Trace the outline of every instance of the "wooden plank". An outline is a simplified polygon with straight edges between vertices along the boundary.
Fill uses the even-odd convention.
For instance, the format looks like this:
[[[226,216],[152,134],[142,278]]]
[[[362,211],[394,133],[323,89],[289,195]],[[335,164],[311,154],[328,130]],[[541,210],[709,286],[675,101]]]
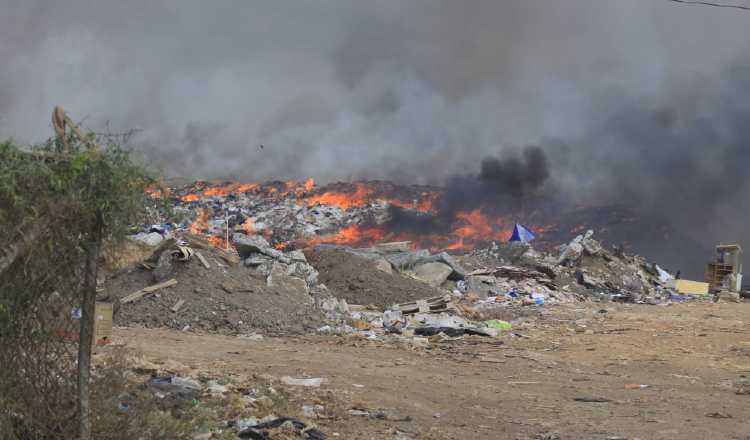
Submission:
[[[181,299],[171,308],[171,310],[172,312],[177,313],[181,308],[184,305],[185,301]]]
[[[147,294],[152,293],[163,288],[169,287],[177,284],[178,283],[176,279],[173,278],[164,282],[149,286],[138,291],[132,293],[121,299],[120,300],[121,303],[127,303],[135,301],[139,299]]]
[[[210,269],[210,265],[200,252],[196,251],[195,254],[201,263],[206,269]]]

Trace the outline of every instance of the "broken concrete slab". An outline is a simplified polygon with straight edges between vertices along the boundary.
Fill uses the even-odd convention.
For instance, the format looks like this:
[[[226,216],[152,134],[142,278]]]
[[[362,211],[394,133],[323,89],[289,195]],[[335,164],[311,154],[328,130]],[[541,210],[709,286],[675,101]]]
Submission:
[[[426,250],[403,252],[385,255],[385,259],[392,264],[394,268],[401,270],[413,267],[420,263],[431,262],[426,259],[430,257],[430,252]]]
[[[419,261],[420,263],[437,262],[441,262],[451,267],[452,268],[452,272],[449,278],[458,280],[466,277],[467,273],[465,269],[449,254],[445,252],[441,252],[441,253],[433,255],[429,255],[423,258]]]
[[[241,258],[246,258],[254,253],[267,253],[265,251],[271,248],[266,239],[258,235],[248,235],[240,233],[235,233],[233,236],[233,241],[238,252]]]
[[[372,249],[374,252],[383,253],[394,253],[407,252],[411,250],[411,241],[403,241],[399,242],[381,243],[373,246]]]
[[[269,287],[273,287],[282,291],[299,294],[308,294],[308,285],[306,280],[291,276],[287,274],[287,270],[282,264],[274,264],[271,269],[270,273],[267,278],[267,284]]]
[[[466,278],[467,286],[467,293],[474,293],[479,299],[484,300],[488,298],[490,294],[493,294],[497,280],[495,276],[481,275],[471,275]]]
[[[438,287],[443,284],[453,272],[453,268],[442,262],[431,262],[429,263],[421,264],[415,267],[414,271],[417,278],[424,281],[432,287]]]
[[[391,264],[386,260],[382,258],[375,262],[375,265],[376,269],[388,274],[392,274],[392,269],[393,271]]]

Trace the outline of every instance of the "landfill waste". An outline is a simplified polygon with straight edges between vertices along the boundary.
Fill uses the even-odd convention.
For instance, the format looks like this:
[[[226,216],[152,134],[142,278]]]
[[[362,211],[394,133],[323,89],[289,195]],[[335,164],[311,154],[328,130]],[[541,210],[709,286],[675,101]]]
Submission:
[[[322,383],[326,382],[325,378],[294,378],[287,376],[281,378],[282,383],[293,386],[314,387],[320,387]]]
[[[512,324],[508,322],[500,320],[487,320],[489,321],[484,321],[484,323],[487,327],[502,330],[511,330],[512,328]]]
[[[304,439],[311,440],[324,440],[328,437],[325,433],[314,427],[310,427],[305,423],[295,418],[289,417],[282,417],[270,421],[258,423],[243,430],[236,434],[240,439],[267,440],[272,439],[265,431],[272,429],[281,428],[284,426],[288,426],[294,430],[298,435]]]
[[[662,304],[704,300],[696,295],[684,295],[676,290],[675,275],[639,256],[626,254],[622,247],[607,248],[595,239],[593,230],[578,229],[573,238],[560,247],[532,247],[544,242],[533,226],[515,225],[511,242],[490,241],[486,247],[421,246],[422,241],[387,241],[389,235],[373,232],[389,218],[391,205],[425,214],[437,193],[425,187],[399,187],[383,182],[336,184],[320,189],[311,182],[289,182],[213,185],[202,182],[171,190],[172,211],[159,212],[155,220],[133,231],[131,239],[155,249],[139,268],[152,274],[153,281],[114,294],[122,304],[118,325],[135,319],[136,324],[249,334],[262,326],[333,335],[359,334],[368,338],[446,335],[451,338],[466,335],[496,336],[507,327],[484,324],[510,307],[544,307],[584,301]],[[151,303],[166,302],[159,310],[172,310],[171,316],[162,316]],[[445,316],[459,317],[465,321],[445,323]],[[737,301],[734,295],[721,294],[719,300]],[[405,197],[416,200],[415,204],[399,202]]]

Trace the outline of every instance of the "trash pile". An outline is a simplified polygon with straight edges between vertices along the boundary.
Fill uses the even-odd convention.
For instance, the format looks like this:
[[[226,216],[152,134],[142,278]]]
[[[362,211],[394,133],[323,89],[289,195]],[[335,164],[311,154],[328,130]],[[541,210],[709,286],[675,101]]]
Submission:
[[[501,309],[586,301],[611,301],[658,304],[689,300],[694,296],[678,294],[672,275],[637,255],[626,255],[622,248],[606,249],[589,231],[556,248],[538,251],[531,244],[536,236],[530,228],[516,224],[508,242],[491,241],[487,248],[451,253],[421,249],[412,241],[385,241],[386,236],[366,237],[367,247],[356,246],[362,237],[347,236],[347,227],[365,221],[376,222],[387,213],[387,204],[405,204],[401,199],[382,200],[383,194],[415,197],[409,209],[428,209],[435,194],[417,186],[398,190],[383,183],[371,187],[357,182],[352,192],[316,189],[312,183],[273,182],[262,185],[253,184],[210,187],[199,183],[169,196],[176,201],[169,218],[135,232],[130,239],[151,253],[137,267],[109,282],[104,291],[118,299],[120,312],[116,322],[127,325],[166,326],[183,330],[197,329],[235,334],[284,331],[342,334],[361,333],[373,339],[388,333],[430,337],[441,334],[450,337],[465,335],[493,336],[507,329],[505,324],[492,319]],[[333,243],[323,243],[320,234],[339,228]],[[307,237],[302,250],[289,245],[300,237]]]

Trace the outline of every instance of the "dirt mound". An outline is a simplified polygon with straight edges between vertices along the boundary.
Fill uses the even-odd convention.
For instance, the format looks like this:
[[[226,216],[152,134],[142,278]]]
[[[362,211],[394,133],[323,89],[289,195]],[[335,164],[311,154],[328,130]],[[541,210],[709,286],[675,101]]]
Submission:
[[[396,303],[401,303],[441,295],[440,291],[422,282],[402,276],[396,272],[389,274],[377,269],[375,262],[341,250],[307,249],[305,254],[309,262],[319,273],[319,282],[325,284],[336,297],[345,299],[349,304],[375,305],[384,309]]]
[[[170,277],[179,281],[176,285],[150,293],[136,301],[119,305],[115,315],[115,325],[124,326],[164,327],[214,332],[224,334],[242,334],[260,331],[266,334],[292,334],[305,332],[320,326],[323,318],[314,307],[312,298],[308,293],[279,287],[268,286],[264,277],[259,276],[242,265],[231,266],[215,258],[209,250],[202,250],[210,265],[208,270],[195,258],[185,262],[174,262]],[[111,300],[120,299],[140,289],[154,284],[152,272],[141,268],[135,268],[111,278],[105,284],[105,295]],[[180,308],[174,307],[182,300]]]

